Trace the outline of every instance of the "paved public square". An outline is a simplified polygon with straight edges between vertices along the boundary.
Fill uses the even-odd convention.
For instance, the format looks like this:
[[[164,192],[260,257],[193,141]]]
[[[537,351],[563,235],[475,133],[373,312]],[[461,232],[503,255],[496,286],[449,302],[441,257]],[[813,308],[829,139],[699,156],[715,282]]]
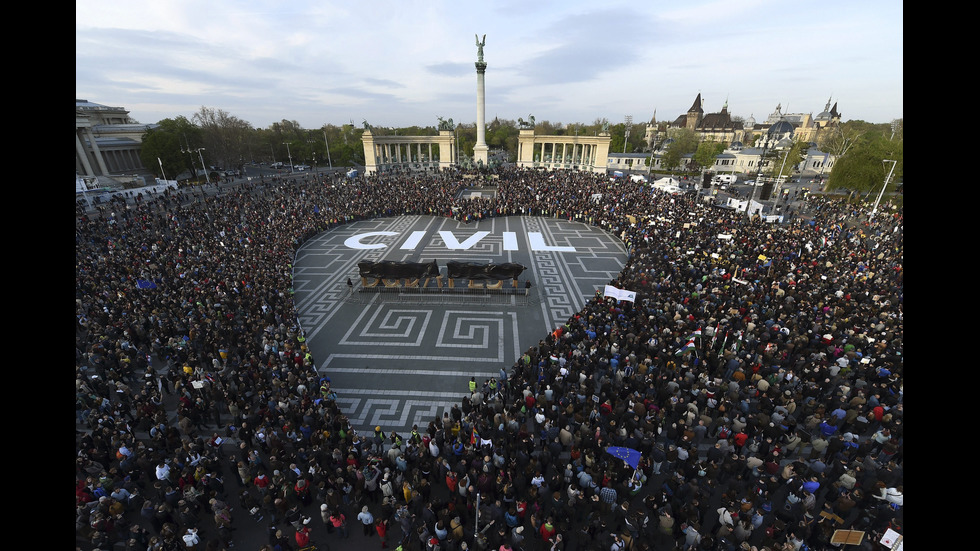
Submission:
[[[357,430],[370,431],[379,424],[385,430],[407,434],[414,423],[422,427],[468,395],[468,381],[474,376],[481,383],[513,365],[520,355],[578,311],[621,270],[627,257],[621,241],[604,231],[582,223],[546,217],[514,217],[494,218],[467,224],[448,218],[429,216],[403,216],[350,223],[329,231],[307,241],[297,253],[294,268],[294,289],[299,319],[320,373],[329,377],[339,396],[337,400]],[[492,264],[517,263],[526,267],[515,290],[509,280],[501,288],[511,294],[473,291],[465,280],[451,289],[443,276],[441,289],[433,277],[421,292],[417,289],[364,289],[356,264],[364,260],[381,261],[436,262],[445,277],[447,260]],[[524,295],[527,280],[533,285]]]

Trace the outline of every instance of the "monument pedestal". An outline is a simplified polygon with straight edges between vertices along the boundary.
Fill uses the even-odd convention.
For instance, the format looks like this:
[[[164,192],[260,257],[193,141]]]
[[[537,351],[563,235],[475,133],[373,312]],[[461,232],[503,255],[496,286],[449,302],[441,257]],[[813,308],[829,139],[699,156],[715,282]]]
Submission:
[[[488,167],[488,153],[489,147],[485,145],[474,145],[473,161],[475,165],[480,166],[482,161],[482,167]]]

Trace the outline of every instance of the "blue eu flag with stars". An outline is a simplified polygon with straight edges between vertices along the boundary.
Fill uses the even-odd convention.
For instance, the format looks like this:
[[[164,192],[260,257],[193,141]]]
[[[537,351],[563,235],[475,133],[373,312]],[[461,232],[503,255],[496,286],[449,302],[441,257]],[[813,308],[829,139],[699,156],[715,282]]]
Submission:
[[[634,449],[626,447],[607,447],[606,452],[615,457],[624,460],[627,464],[636,469],[638,465],[641,456],[640,452]]]

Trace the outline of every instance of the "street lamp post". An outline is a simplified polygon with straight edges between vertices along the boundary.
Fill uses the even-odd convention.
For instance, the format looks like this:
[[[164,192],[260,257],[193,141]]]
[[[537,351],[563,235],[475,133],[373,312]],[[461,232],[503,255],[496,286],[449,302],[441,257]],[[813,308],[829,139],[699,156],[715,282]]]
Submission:
[[[632,115],[627,115],[625,118],[625,126],[624,147],[623,152],[625,155],[627,147],[632,124]]]
[[[775,195],[773,205],[773,212],[774,214],[779,201],[780,192],[783,188],[781,178],[782,171],[785,165],[786,160],[789,156],[792,151],[792,147],[791,150],[787,151],[783,159],[781,166],[777,175],[774,190]]]
[[[208,183],[209,186],[211,184],[207,168],[203,160],[203,156],[201,152],[205,149],[203,148],[198,148],[197,151],[199,155],[200,160],[205,173],[207,183]]]
[[[190,154],[197,152],[199,156],[202,167],[205,173],[207,183],[210,184],[210,180],[208,174],[207,168],[203,160],[203,156],[200,152],[206,149],[204,148],[190,149],[189,146],[186,150],[181,147],[181,153],[185,153]],[[193,159],[191,159],[192,165],[192,169],[194,168]]]
[[[317,172],[317,166],[315,146],[316,144],[315,140],[310,137],[307,141],[310,145],[314,166],[313,169],[314,176]]]
[[[328,166],[332,171],[332,161],[330,155],[329,145],[327,139],[327,135],[325,129],[323,130],[324,136],[325,145],[326,149],[328,158]]]
[[[294,173],[293,172],[293,162],[291,156],[291,154],[288,142],[283,142],[283,144],[287,146],[287,153],[289,161],[290,167],[290,174]]]
[[[161,170],[161,175],[163,176],[163,180],[167,183],[167,180],[165,172],[163,166],[162,161],[159,156],[158,158],[158,162]]]
[[[763,148],[759,159],[758,172],[756,180],[751,187],[749,196],[747,199],[745,210],[746,218],[750,218],[749,209],[755,193],[755,189],[762,180],[763,174],[763,169],[762,164],[764,161],[768,147],[768,140],[766,139],[763,143]]]
[[[876,200],[873,208],[870,214],[869,213],[869,218],[873,218],[877,212],[878,206],[882,196],[885,191],[890,180],[896,165],[898,161],[886,159],[882,161],[884,163],[889,162],[893,164],[885,180],[883,187]]]

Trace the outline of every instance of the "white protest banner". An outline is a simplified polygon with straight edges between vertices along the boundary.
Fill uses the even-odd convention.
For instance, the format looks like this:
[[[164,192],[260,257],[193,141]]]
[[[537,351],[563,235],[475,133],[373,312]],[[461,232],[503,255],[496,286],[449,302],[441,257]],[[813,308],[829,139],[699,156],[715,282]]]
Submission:
[[[620,300],[635,302],[636,294],[635,292],[618,288],[607,284],[604,289],[604,297],[611,297]]]

